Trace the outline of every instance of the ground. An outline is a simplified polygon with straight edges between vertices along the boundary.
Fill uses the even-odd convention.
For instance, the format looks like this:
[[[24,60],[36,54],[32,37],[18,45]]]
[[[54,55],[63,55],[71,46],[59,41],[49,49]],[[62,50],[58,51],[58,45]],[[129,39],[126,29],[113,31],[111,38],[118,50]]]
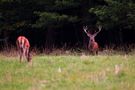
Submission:
[[[23,63],[20,63],[18,57],[14,56],[10,56],[8,57],[4,55],[0,55],[0,86],[1,90],[135,90],[135,54],[125,55],[127,54],[121,55],[117,54],[113,55],[96,55],[98,56],[87,55],[84,54],[82,55],[37,55],[33,56],[33,62],[28,64],[25,60]]]

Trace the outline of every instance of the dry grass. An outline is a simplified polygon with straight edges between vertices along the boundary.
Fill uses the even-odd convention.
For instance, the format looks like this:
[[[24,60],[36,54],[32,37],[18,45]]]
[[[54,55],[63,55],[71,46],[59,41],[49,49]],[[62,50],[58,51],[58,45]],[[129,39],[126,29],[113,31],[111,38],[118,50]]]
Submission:
[[[30,49],[30,53],[31,52],[33,56],[38,55],[92,55],[88,50],[84,49],[74,48],[76,49],[72,48],[70,49],[62,48],[58,49],[54,48],[50,51],[49,49],[44,49],[43,47],[42,52],[38,49],[33,47]],[[129,54],[127,55],[131,54],[130,55],[135,53],[135,44],[133,44],[129,45],[119,46],[119,47],[115,45],[107,46],[104,48],[99,50],[98,56],[99,55],[122,55]],[[17,48],[14,46],[7,46],[9,47],[4,47],[2,48],[4,49],[0,50],[0,54],[2,55],[9,56],[17,56],[18,52],[17,53]]]

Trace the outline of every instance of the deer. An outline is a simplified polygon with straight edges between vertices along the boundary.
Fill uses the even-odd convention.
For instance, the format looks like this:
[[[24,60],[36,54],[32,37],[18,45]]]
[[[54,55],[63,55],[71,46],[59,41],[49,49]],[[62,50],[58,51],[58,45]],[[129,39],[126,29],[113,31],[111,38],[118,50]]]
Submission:
[[[98,31],[97,32],[93,34],[89,31],[88,30],[87,32],[88,28],[87,26],[83,26],[83,29],[85,33],[86,33],[89,38],[89,40],[88,49],[94,54],[98,54],[99,46],[97,42],[96,43],[95,38],[100,31],[101,31],[102,27],[100,26],[98,26]]]
[[[24,36],[19,36],[16,41],[17,49],[19,54],[20,60],[21,63],[24,57],[25,58],[26,58],[28,62],[31,62],[32,58],[32,57],[29,50],[30,48],[30,43],[28,39]]]

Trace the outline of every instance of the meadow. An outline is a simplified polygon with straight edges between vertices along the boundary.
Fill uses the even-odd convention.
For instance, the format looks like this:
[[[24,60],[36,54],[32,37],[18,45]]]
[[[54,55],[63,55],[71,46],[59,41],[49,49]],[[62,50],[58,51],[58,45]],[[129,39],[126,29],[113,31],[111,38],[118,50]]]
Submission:
[[[115,55],[99,55],[95,56],[89,55],[34,55],[32,63],[28,63],[25,61],[21,63],[20,64],[19,60],[17,56],[10,56],[0,55],[0,90],[135,90],[135,54],[125,55],[113,54]]]

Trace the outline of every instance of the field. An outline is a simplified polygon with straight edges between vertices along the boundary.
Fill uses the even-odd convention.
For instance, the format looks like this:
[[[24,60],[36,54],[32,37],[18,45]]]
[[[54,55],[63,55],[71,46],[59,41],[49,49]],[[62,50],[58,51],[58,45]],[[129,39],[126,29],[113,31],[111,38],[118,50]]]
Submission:
[[[37,55],[33,57],[33,61],[32,63],[28,63],[24,61],[23,63],[19,63],[19,61],[18,57],[7,57],[3,55],[0,55],[0,90],[135,90],[135,55],[133,54],[131,55],[100,55],[96,56],[86,55],[57,55],[59,56],[53,55]]]

